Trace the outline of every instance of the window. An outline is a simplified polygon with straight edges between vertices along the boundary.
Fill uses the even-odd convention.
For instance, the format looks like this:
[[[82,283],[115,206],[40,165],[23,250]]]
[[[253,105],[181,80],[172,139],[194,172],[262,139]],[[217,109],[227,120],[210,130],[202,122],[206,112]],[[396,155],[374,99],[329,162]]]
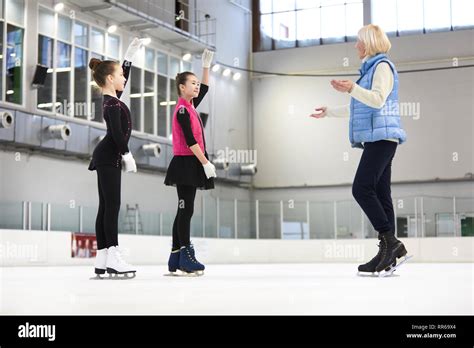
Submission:
[[[176,85],[176,81],[175,79],[171,79],[169,80],[170,88],[170,97],[168,102],[169,114],[171,119],[174,112],[174,108],[178,100],[178,97]],[[171,134],[172,130],[171,131],[172,122],[169,122],[168,134]]]
[[[141,84],[141,69],[133,66],[132,65],[130,75],[130,106],[132,122],[132,126],[134,130],[141,131],[141,103],[142,99]]]
[[[7,24],[7,38],[6,61],[7,76],[6,79],[6,95],[5,100],[16,104],[22,104],[22,94],[23,50],[24,30],[11,24]]]
[[[174,57],[170,57],[170,71],[169,75],[173,78],[180,72],[180,61],[179,59]]]
[[[74,61],[74,116],[80,118],[87,119],[90,109],[89,111],[87,100],[87,91],[88,85],[87,80],[88,58],[88,52],[84,49],[76,47],[74,51],[75,52]]]
[[[38,40],[38,63],[50,67],[44,88],[38,88],[38,103],[37,108],[42,110],[61,113],[67,115],[103,123],[102,110],[103,97],[100,89],[93,80],[92,75],[88,67],[89,59],[93,57],[104,60],[106,52],[108,59],[118,59],[120,51],[120,36],[108,34],[102,29],[90,27],[89,25],[40,6],[38,15],[39,19],[38,26],[39,33]]]
[[[386,32],[399,35],[447,30],[474,27],[474,2],[466,0],[371,0],[372,23],[380,24]]]
[[[167,70],[168,64],[167,59],[168,61],[168,57],[167,55],[160,52],[159,51],[157,55],[158,63],[158,72],[162,74],[167,75],[168,73],[168,68]]]
[[[58,37],[59,39],[67,42],[71,42],[72,20],[64,16],[58,16]]]
[[[53,71],[54,43],[53,39],[43,35],[39,35],[38,46],[38,64],[40,64],[48,67],[47,75],[45,79],[44,86],[38,88],[37,101],[37,108],[42,110],[53,111]]]
[[[96,28],[92,28],[91,31],[91,43],[90,47],[92,51],[99,53],[103,53],[105,50],[104,51],[105,36],[104,31],[102,31]]]
[[[120,56],[119,49],[120,39],[118,36],[114,35],[108,34],[108,45],[107,52],[109,56],[115,59],[119,59],[119,54]]]
[[[153,71],[155,70],[155,57],[154,59],[155,54],[153,49],[146,48],[145,51],[145,68],[150,70]]]
[[[355,40],[357,32],[363,25],[363,0],[289,0],[285,1],[275,0],[259,0],[256,15],[259,21],[258,32],[259,41],[253,50],[260,51],[285,48],[300,47],[332,42],[341,42]]]
[[[0,54],[0,99],[3,99],[3,80],[4,76],[3,65],[3,54]],[[2,21],[0,21],[0,51],[3,52],[3,50],[4,44],[3,46],[4,41],[3,37],[4,31],[4,22]],[[1,6],[1,2],[0,4]],[[1,13],[1,9],[0,11]]]
[[[154,79],[155,75],[154,73],[145,70],[144,100],[144,132],[151,134],[155,134],[154,127],[155,112],[154,111],[155,89]]]
[[[54,37],[54,12],[48,10],[41,7],[40,7],[39,11],[38,28],[40,33],[50,37]]]
[[[68,109],[69,110],[71,101],[70,98],[71,70],[71,45],[64,43],[60,41],[57,41],[57,57],[56,80],[56,112],[66,115],[69,115]]]
[[[24,26],[24,14],[25,4],[24,0],[6,0],[6,17],[8,22],[11,22],[21,26]]]
[[[75,44],[84,47],[88,47],[88,29],[87,25],[83,24],[83,23],[76,21],[74,25],[74,40]]]
[[[167,85],[168,81],[166,77],[158,74],[157,79],[157,100],[158,108],[157,119],[158,135],[165,137],[167,136],[167,111],[168,107],[167,98]]]

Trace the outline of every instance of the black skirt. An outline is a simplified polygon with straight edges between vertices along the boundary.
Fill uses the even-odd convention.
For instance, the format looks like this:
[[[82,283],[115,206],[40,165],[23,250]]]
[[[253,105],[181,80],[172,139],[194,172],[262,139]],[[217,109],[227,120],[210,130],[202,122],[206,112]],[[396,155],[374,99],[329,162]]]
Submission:
[[[214,189],[214,178],[207,179],[202,165],[196,156],[192,155],[193,156],[174,156],[171,161],[168,168],[164,182],[165,185],[170,186],[184,185],[196,187],[201,190],[205,190]],[[208,159],[207,153],[205,155]]]

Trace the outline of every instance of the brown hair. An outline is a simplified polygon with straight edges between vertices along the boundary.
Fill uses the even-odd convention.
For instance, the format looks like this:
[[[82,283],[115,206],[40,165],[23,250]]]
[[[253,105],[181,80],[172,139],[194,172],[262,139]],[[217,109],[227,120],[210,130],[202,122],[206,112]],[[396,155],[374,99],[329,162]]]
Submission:
[[[97,85],[101,87],[105,86],[106,82],[106,77],[114,73],[116,66],[120,64],[116,61],[108,60],[103,61],[99,59],[95,58],[91,58],[89,63],[89,67],[93,72],[92,76]]]
[[[186,82],[189,75],[190,76],[196,76],[194,73],[187,71],[180,73],[177,74],[175,79],[176,83],[176,87],[178,96],[181,96],[180,91],[179,85],[183,84],[184,86]]]

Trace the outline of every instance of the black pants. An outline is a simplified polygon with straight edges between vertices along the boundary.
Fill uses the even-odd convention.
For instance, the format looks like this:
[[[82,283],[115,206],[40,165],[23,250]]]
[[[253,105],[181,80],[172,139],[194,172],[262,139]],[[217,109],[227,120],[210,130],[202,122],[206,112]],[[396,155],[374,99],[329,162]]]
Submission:
[[[101,166],[97,168],[99,200],[99,206],[96,221],[96,232],[97,246],[98,250],[118,245],[118,219],[121,201],[121,169],[110,166]]]
[[[173,225],[172,250],[178,249],[183,246],[186,246],[190,244],[190,226],[191,220],[194,210],[194,202],[196,194],[196,187],[184,185],[177,185],[178,201],[178,208],[176,216]]]
[[[376,231],[380,233],[390,232],[395,233],[395,228],[394,213],[391,195],[391,165],[398,144],[391,141],[382,140],[374,142],[365,143],[363,152],[355,177],[352,188],[352,194],[370,221]]]

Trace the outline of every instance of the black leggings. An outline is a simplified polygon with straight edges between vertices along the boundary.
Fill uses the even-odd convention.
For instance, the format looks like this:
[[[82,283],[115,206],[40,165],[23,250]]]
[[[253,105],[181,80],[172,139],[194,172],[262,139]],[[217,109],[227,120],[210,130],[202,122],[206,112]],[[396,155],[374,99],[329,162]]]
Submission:
[[[394,212],[391,195],[391,164],[397,148],[397,143],[390,141],[383,140],[374,142],[366,142],[355,177],[352,188],[352,194],[367,216],[376,231],[380,233],[390,232],[394,234],[395,230]]]
[[[194,210],[194,202],[196,194],[196,187],[184,185],[177,185],[178,200],[178,208],[176,216],[174,221],[173,226],[172,249],[175,250],[181,247],[190,245],[190,226],[191,220]]]
[[[110,166],[101,166],[97,168],[99,200],[99,206],[96,221],[96,230],[97,248],[98,250],[118,245],[118,219],[121,201],[121,169]]]

